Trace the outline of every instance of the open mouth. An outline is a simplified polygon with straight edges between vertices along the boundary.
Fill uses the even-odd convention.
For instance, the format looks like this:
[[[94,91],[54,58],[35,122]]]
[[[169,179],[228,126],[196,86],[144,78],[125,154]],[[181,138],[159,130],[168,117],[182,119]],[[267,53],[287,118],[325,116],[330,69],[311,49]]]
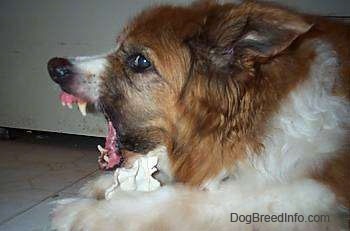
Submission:
[[[104,148],[100,145],[97,147],[100,153],[98,160],[99,165],[100,169],[105,170],[112,170],[121,166],[123,159],[119,146],[118,139],[118,135],[117,131],[113,125],[113,124],[107,117],[108,132],[105,141]],[[73,107],[73,104],[77,104],[79,109],[83,116],[86,116],[86,112],[87,102],[77,97],[62,91],[60,95],[60,100],[62,105],[71,108]]]

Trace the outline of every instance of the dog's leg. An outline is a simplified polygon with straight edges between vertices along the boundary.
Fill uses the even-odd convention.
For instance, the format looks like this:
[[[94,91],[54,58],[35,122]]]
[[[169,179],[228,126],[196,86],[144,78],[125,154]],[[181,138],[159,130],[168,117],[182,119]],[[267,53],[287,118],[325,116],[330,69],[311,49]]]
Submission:
[[[110,200],[99,200],[91,199],[75,200],[68,204],[58,205],[53,214],[53,228],[60,230],[121,230],[125,231],[170,230],[179,230],[183,231],[190,230],[218,230],[222,231],[229,230],[261,230],[341,230],[346,227],[345,219],[339,216],[342,212],[339,208],[332,191],[312,180],[301,180],[295,183],[270,185],[260,188],[245,188],[235,183],[224,187],[217,191],[199,191],[177,186],[167,186],[151,193],[131,192],[119,192]],[[254,213],[266,215],[286,213],[293,216],[297,213],[307,219],[307,215],[329,215],[330,220],[326,222],[303,222],[297,221],[284,223],[280,222],[254,222],[247,217]],[[231,212],[246,217],[246,221],[231,221],[232,217]]]
[[[106,189],[112,186],[114,182],[113,175],[113,173],[106,173],[88,182],[81,188],[79,192],[82,196],[91,198],[100,199],[104,199],[105,197],[105,193]]]

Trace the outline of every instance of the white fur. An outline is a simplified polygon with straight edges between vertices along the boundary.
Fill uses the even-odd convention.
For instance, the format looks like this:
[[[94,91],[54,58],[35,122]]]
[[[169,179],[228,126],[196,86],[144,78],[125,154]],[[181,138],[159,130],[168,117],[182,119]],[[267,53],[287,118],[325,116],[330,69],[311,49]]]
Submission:
[[[309,79],[292,92],[282,105],[281,109],[271,120],[268,126],[269,130],[268,134],[263,143],[265,148],[263,153],[259,155],[251,153],[249,158],[238,166],[237,177],[241,178],[248,177],[260,178],[260,182],[264,182],[268,180],[284,182],[298,178],[307,176],[310,171],[322,167],[323,162],[333,157],[335,153],[344,147],[350,124],[350,105],[347,100],[331,95],[332,88],[338,76],[338,60],[336,55],[328,45],[319,41],[313,41],[318,56],[311,68]]]
[[[128,193],[119,192],[109,201],[104,200],[100,201],[93,199],[84,199],[76,200],[67,205],[58,205],[53,215],[53,228],[60,230],[172,230],[190,231],[197,230],[207,231],[212,230],[226,231],[231,230],[320,230],[346,230],[345,225],[339,216],[343,211],[337,204],[331,191],[314,181],[305,179],[284,185],[280,184],[270,185],[266,187],[256,187],[250,184],[243,188],[237,184],[226,184],[219,190],[206,192],[187,189],[180,186],[166,186],[157,191],[150,193],[142,193],[138,192]],[[230,213],[248,215],[254,212],[262,214],[277,214],[281,213],[311,215],[321,214],[330,216],[330,223],[258,223],[246,224],[242,222],[230,223]]]
[[[110,51],[110,52],[94,56],[80,56],[67,58],[74,67],[73,72],[81,78],[76,78],[77,82],[74,86],[77,95],[84,95],[88,94],[89,98],[91,102],[97,102],[100,92],[100,86],[102,77],[105,72],[108,65],[108,55],[112,54],[112,52],[115,52],[117,48]]]
[[[68,58],[73,65],[79,70],[86,74],[90,74],[94,75],[99,76],[104,72],[106,67],[108,63],[107,57],[115,52],[119,49],[120,45],[119,42],[116,47],[108,52],[97,55],[91,56],[80,56],[72,57]]]
[[[91,199],[74,200],[70,203],[57,206],[53,214],[53,228],[60,230],[212,230],[328,230],[347,230],[347,224],[344,217],[346,213],[337,201],[333,192],[325,186],[313,180],[307,178],[310,169],[316,169],[322,167],[322,163],[333,156],[335,152],[342,148],[346,133],[345,127],[350,125],[349,110],[349,103],[343,99],[331,95],[331,89],[338,75],[338,60],[330,46],[321,42],[314,42],[317,57],[310,71],[310,78],[290,94],[279,111],[269,122],[270,129],[264,142],[265,148],[264,152],[259,155],[251,152],[246,160],[238,164],[235,175],[227,180],[221,182],[220,187],[209,187],[210,191],[199,191],[182,187],[178,185],[165,186],[156,191],[148,193],[133,192],[129,193],[117,192],[110,201]],[[230,213],[237,213],[243,215],[248,215],[255,212],[262,214],[297,213],[305,215],[330,215],[330,223],[254,223],[250,224],[230,222]],[[218,181],[214,179],[206,185],[211,185]]]
[[[70,59],[71,63],[83,73],[84,73],[92,75],[99,76],[103,73],[108,62],[107,61],[107,55],[109,54],[101,54],[103,55],[91,56],[79,57],[75,57]]]
[[[104,198],[106,189],[110,188],[114,183],[113,173],[108,173],[103,175],[102,175],[95,179],[90,181],[83,186],[79,191],[79,192],[82,196],[94,198]]]

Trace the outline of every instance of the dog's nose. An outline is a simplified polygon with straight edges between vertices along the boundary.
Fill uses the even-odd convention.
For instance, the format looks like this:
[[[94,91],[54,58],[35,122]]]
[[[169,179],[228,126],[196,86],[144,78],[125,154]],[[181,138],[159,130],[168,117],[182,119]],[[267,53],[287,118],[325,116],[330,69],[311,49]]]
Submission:
[[[48,71],[53,81],[54,81],[59,84],[66,80],[70,77],[72,76],[72,65],[69,61],[68,59],[56,57],[51,59],[50,59],[47,65]]]

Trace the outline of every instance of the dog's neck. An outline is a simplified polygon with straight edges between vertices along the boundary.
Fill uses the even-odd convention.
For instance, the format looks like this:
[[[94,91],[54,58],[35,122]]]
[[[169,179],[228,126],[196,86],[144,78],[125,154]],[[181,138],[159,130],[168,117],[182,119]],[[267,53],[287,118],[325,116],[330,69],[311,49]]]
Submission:
[[[221,76],[227,79],[207,79],[208,76],[201,76],[193,82],[203,86],[192,87],[190,92],[184,97],[179,106],[182,111],[175,126],[176,130],[168,147],[170,160],[173,164],[172,172],[176,180],[192,185],[198,186],[219,175],[224,171],[235,172],[235,163],[245,158],[248,151],[258,155],[264,148],[263,141],[266,136],[267,124],[272,115],[279,110],[281,102],[294,89],[307,78],[311,64],[316,56],[313,49],[301,45],[291,52],[287,52],[256,68],[255,76],[246,76],[247,79],[239,79],[228,76]],[[212,92],[221,94],[210,94]]]

